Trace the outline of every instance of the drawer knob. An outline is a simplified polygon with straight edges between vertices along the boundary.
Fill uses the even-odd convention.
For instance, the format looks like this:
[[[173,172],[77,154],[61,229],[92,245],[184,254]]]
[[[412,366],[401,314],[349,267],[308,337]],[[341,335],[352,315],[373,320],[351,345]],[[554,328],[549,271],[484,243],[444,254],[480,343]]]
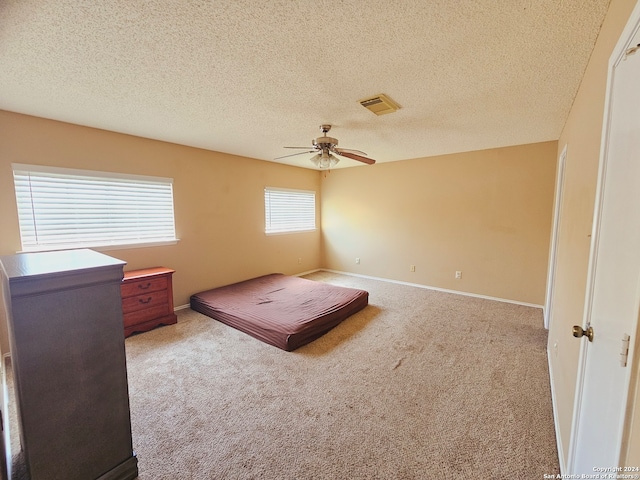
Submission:
[[[144,290],[145,290],[151,287],[151,282],[147,282],[146,285],[138,284],[138,288]]]
[[[153,297],[149,297],[145,300],[146,299],[139,299],[139,303],[143,304],[147,304],[151,302],[152,298]]]

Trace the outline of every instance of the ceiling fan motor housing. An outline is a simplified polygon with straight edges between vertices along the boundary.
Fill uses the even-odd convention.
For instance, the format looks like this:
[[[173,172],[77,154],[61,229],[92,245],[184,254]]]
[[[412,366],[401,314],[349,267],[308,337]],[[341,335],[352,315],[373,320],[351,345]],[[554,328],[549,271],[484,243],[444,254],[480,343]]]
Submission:
[[[338,145],[338,140],[335,138],[324,136],[320,137],[317,137],[319,138],[312,140],[313,145],[322,148],[330,148],[334,146]]]

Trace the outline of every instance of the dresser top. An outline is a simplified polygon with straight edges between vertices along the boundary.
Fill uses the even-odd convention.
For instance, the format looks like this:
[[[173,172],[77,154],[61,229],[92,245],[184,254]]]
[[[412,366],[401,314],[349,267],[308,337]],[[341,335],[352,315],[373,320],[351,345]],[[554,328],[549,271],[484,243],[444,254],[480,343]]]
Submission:
[[[21,253],[13,255],[0,256],[0,260],[9,279],[55,274],[60,274],[67,272],[113,266],[124,266],[126,262],[89,249],[72,250],[45,252]]]
[[[125,262],[89,249],[72,250],[51,252],[20,253],[15,255],[0,256],[0,269],[3,279],[6,278],[12,297],[24,296],[44,293],[73,288],[80,288],[95,284],[110,282],[121,282]]]

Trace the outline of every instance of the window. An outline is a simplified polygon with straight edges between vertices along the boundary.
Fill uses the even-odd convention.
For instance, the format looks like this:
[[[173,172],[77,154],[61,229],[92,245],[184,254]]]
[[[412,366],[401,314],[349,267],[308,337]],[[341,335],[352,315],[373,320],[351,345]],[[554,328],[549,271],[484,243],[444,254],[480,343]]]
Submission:
[[[12,164],[22,245],[24,251],[143,244],[153,244],[176,241],[173,204],[172,179],[118,174],[27,165]]]
[[[315,230],[316,226],[315,192],[311,191],[280,189],[268,187],[265,190],[265,232],[268,234],[307,231]]]

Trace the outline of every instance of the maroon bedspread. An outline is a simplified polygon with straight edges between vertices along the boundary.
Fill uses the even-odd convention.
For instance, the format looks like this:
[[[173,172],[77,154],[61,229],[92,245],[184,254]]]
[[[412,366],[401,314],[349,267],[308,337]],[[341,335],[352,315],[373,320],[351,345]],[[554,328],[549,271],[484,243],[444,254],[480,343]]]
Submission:
[[[368,304],[368,291],[336,286],[306,279],[279,274],[268,275],[191,295],[190,304],[191,308],[248,334],[262,341],[288,351],[293,350],[316,339]]]

